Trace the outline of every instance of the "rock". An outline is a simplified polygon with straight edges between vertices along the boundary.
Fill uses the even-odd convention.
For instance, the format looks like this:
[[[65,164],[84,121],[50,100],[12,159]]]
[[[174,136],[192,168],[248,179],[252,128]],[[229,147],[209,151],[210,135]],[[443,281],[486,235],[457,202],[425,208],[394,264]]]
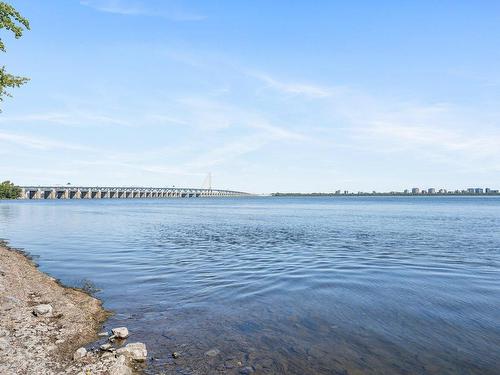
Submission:
[[[87,352],[85,348],[81,347],[82,348],[77,349],[73,356],[73,358],[75,361],[86,356]]]
[[[53,309],[51,305],[47,304],[42,304],[35,306],[33,310],[33,314],[36,316],[51,316],[52,314]]]
[[[5,337],[10,335],[10,332],[9,331],[5,329],[0,327],[0,337]]]
[[[104,351],[110,351],[108,350],[112,349],[112,345],[108,343],[105,344],[101,345],[100,344],[100,349]]]
[[[213,348],[215,349],[211,349],[206,352],[205,351],[205,355],[210,357],[214,357],[220,354],[220,350]]]
[[[114,337],[120,339],[124,339],[128,337],[129,335],[128,329],[125,327],[120,327],[116,328],[113,328],[112,331]]]
[[[180,357],[180,354],[177,352],[173,352],[172,355],[173,358],[176,359]]]
[[[115,358],[115,353],[111,351],[106,351],[102,353],[101,358],[105,359],[108,358]]]
[[[128,344],[124,347],[117,349],[116,353],[119,355],[125,355],[126,357],[131,359],[135,361],[145,361],[147,358],[147,352],[145,344],[141,343],[131,343],[129,344]]]
[[[240,369],[239,373],[242,375],[246,375],[253,374],[255,370],[254,371],[253,367],[248,366],[246,367],[245,367],[241,369]]]
[[[132,371],[126,364],[126,359],[124,355],[121,355],[109,370],[109,374],[112,375],[132,375]]]
[[[99,335],[97,336],[101,337],[105,337],[109,336],[108,332],[104,331],[97,334]]]

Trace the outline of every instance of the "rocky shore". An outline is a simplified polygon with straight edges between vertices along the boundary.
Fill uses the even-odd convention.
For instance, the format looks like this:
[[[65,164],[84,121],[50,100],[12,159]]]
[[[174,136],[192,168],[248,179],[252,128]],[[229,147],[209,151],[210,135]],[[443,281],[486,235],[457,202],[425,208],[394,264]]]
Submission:
[[[34,263],[22,253],[8,248],[5,244],[0,244],[0,374],[71,374],[92,375],[96,374],[119,375],[130,375],[140,371],[147,356],[146,346],[141,343],[127,343],[128,331],[125,327],[116,328],[109,334],[105,332],[99,333],[103,323],[110,314],[103,309],[100,301],[80,290],[63,286],[53,278],[39,271]],[[107,342],[94,349],[86,349],[85,346],[99,339]]]

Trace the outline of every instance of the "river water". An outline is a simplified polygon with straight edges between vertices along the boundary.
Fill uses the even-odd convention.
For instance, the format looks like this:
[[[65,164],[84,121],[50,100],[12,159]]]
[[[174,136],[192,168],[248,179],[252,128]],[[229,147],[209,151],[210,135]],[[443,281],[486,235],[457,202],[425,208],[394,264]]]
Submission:
[[[106,328],[125,325],[132,332],[130,340],[146,342],[152,359],[147,362],[149,373],[196,374],[254,372],[263,374],[500,374],[500,198],[490,197],[317,197],[309,198],[261,197],[146,200],[12,201],[0,201],[0,237],[36,256],[40,268],[70,285],[80,286],[90,282],[101,290],[95,294],[116,314],[106,323]],[[171,354],[175,351],[181,356],[174,360]]]

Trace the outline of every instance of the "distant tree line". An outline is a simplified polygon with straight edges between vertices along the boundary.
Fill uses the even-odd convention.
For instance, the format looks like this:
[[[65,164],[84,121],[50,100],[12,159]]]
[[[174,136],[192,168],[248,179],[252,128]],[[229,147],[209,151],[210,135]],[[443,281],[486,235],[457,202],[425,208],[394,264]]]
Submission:
[[[13,184],[13,183],[9,181],[5,181],[0,184],[0,199],[16,199],[20,197],[21,193],[21,189],[20,187]]]

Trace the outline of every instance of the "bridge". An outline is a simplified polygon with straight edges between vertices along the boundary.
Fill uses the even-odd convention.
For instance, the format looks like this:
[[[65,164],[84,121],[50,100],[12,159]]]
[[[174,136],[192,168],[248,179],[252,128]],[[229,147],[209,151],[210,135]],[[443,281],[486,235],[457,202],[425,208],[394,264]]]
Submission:
[[[150,198],[183,198],[206,197],[233,197],[250,196],[251,194],[237,191],[227,190],[196,188],[178,188],[174,187],[168,188],[142,187],[95,187],[73,186],[22,186],[21,198],[24,199],[127,199]]]

